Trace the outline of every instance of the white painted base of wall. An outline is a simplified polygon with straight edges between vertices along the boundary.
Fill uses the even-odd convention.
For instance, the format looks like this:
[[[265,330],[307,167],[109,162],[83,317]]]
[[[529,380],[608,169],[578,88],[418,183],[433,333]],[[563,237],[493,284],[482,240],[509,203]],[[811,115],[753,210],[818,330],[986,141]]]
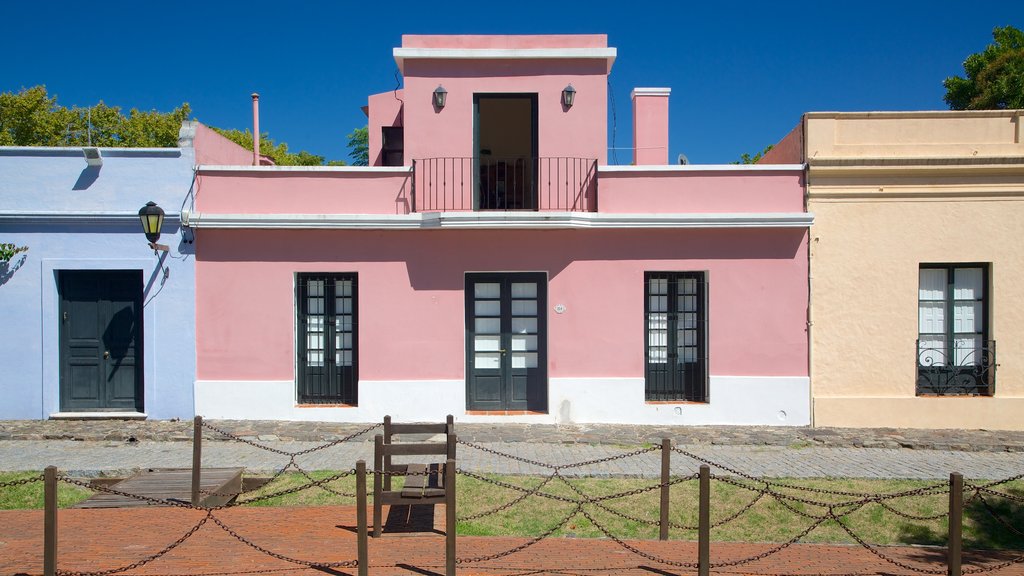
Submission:
[[[213,419],[361,422],[379,422],[388,414],[398,421],[441,421],[446,414],[453,414],[459,422],[542,423],[554,424],[593,423],[695,425],[755,425],[804,426],[810,423],[809,378],[799,377],[711,376],[709,403],[645,403],[643,378],[553,378],[549,380],[549,411],[545,414],[513,415],[491,415],[465,414],[465,383],[461,380],[401,381],[360,381],[358,407],[296,406],[295,382],[291,381],[196,381],[196,414]]]

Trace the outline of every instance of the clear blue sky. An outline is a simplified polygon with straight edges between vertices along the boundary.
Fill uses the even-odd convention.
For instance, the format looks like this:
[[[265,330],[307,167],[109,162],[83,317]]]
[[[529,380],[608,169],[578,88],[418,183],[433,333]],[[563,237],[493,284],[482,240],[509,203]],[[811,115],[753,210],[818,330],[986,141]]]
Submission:
[[[944,109],[942,79],[962,72],[962,59],[990,43],[992,27],[1010,24],[1024,29],[1024,1],[988,0],[975,4],[948,1],[772,2],[596,2],[592,0],[488,2],[438,0],[418,2],[262,1],[89,2],[60,0],[46,3],[10,2],[3,6],[6,54],[0,60],[0,92],[43,84],[66,106],[97,103],[166,111],[188,101],[197,119],[212,126],[243,129],[251,125],[250,92],[261,93],[261,129],[296,151],[304,149],[331,159],[346,158],[345,134],[365,124],[366,95],[394,89],[396,68],[391,53],[403,34],[498,34],[605,33],[619,54],[610,77],[617,116],[616,147],[631,146],[631,88],[670,86],[670,159],[684,152],[692,163],[727,163],[781,139],[806,111],[840,111]],[[629,150],[619,150],[619,163],[629,163]]]

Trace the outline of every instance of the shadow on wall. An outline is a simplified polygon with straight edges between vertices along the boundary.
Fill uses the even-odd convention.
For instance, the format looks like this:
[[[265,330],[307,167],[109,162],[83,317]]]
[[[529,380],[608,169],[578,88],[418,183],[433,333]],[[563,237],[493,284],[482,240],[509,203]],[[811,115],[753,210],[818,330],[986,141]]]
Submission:
[[[87,166],[81,173],[78,178],[72,189],[76,191],[85,190],[89,188],[98,178],[100,172],[101,166]]]
[[[806,229],[772,229],[654,230],[517,230],[496,232],[489,230],[385,231],[313,230],[297,231],[261,230],[202,230],[199,241],[204,245],[198,256],[200,262],[259,262],[336,263],[401,262],[406,266],[411,285],[418,290],[463,290],[465,271],[520,270],[547,271],[552,279],[574,262],[597,261],[634,261],[675,266],[681,261],[689,261],[689,265],[702,269],[715,261],[797,261],[801,250],[805,250]]]
[[[6,284],[25,263],[27,258],[24,254],[12,260],[0,262],[0,286]]]

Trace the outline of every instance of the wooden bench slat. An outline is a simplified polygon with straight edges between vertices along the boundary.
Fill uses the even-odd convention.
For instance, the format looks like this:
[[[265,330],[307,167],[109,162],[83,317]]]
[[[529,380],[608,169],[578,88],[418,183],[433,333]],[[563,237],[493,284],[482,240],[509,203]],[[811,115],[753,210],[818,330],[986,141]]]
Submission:
[[[436,454],[447,455],[447,448],[445,443],[401,443],[399,444],[384,444],[383,447],[384,454],[393,456],[402,455],[432,455]]]
[[[392,435],[401,434],[443,434],[448,432],[447,424],[398,424],[392,423],[390,427],[390,431]]]

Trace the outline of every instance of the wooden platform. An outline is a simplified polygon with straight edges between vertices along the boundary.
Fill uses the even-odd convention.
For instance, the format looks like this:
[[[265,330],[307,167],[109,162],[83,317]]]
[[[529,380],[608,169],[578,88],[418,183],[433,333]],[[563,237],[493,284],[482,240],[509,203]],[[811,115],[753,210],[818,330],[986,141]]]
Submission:
[[[191,501],[191,469],[148,469],[110,486],[111,488],[122,492],[159,499],[174,499],[186,502]],[[243,468],[203,468],[201,475],[201,490],[211,493],[222,494],[237,494],[241,489]],[[120,495],[98,492],[90,498],[76,505],[75,508],[121,508],[157,506],[148,502]],[[214,506],[228,502],[232,498],[210,494],[202,499],[201,505]]]

